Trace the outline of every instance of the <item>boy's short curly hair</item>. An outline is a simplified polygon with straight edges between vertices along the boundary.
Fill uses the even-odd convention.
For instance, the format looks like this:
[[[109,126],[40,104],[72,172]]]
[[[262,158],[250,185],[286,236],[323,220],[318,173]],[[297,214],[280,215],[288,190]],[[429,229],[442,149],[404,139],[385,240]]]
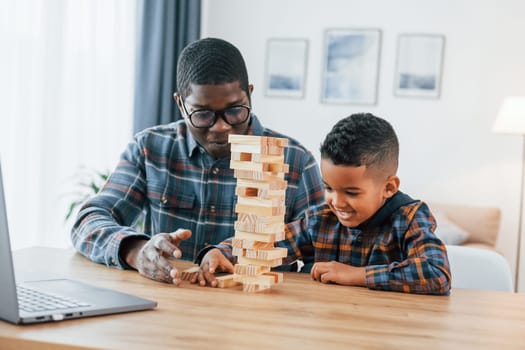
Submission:
[[[182,50],[179,56],[177,66],[177,86],[178,92],[182,97],[186,97],[191,94],[191,88],[190,84],[205,85],[215,85],[239,81],[241,89],[246,92],[248,98],[250,100],[248,76],[245,62],[239,50],[232,44],[224,40],[216,38],[204,38],[191,43]]]
[[[398,139],[392,126],[384,119],[377,117],[370,113],[357,113],[344,118],[335,124],[331,131],[328,133],[320,148],[321,158],[330,160],[336,165],[351,166],[358,167],[363,165],[370,169],[379,170],[379,173],[386,176],[395,175],[398,166],[399,146]]]

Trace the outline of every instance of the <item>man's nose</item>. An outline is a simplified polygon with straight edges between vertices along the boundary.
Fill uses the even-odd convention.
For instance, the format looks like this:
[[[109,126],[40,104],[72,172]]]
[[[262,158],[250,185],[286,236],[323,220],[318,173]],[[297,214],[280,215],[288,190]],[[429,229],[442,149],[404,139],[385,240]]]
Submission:
[[[222,112],[218,111],[220,112],[215,112],[216,120],[215,124],[209,129],[213,129],[215,131],[220,131],[229,130],[231,129],[231,125],[230,125],[225,121],[224,116],[224,112]]]

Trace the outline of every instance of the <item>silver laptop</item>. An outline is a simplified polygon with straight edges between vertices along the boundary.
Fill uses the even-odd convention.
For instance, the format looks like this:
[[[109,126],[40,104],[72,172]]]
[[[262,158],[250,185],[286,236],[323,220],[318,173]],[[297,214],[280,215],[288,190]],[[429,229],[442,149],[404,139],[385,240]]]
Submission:
[[[7,214],[1,170],[0,165],[0,319],[17,324],[27,324],[78,318],[91,316],[111,314],[151,309],[157,306],[156,302],[116,291],[93,286],[74,280],[58,278],[33,280],[16,283],[8,229]]]

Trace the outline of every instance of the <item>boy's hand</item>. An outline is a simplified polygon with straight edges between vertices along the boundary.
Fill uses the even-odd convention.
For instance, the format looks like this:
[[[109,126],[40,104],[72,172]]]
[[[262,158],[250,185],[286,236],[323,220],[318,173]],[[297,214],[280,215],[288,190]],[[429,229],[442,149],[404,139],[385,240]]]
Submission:
[[[218,283],[215,277],[215,272],[224,272],[233,273],[234,268],[231,262],[223,255],[219,249],[215,248],[207,252],[202,259],[200,266],[200,272],[194,276],[190,282],[195,283],[199,282],[200,286],[204,286],[208,285],[212,287],[217,287]]]
[[[311,275],[312,279],[325,283],[330,283],[330,282],[343,285],[366,286],[366,276],[365,267],[356,267],[334,261],[329,262],[319,262],[314,264],[311,270]]]

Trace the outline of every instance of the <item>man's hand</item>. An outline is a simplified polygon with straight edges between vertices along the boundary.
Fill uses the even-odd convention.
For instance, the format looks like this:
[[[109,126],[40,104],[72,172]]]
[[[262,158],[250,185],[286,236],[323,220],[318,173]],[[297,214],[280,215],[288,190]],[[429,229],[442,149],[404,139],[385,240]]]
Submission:
[[[215,248],[207,252],[204,256],[202,260],[200,265],[200,269],[199,273],[194,276],[190,282],[195,283],[199,282],[200,286],[206,286],[207,284],[212,287],[217,287],[218,283],[216,279],[214,274],[219,271],[224,272],[233,273],[234,269],[232,263],[223,255],[219,249]]]
[[[177,258],[181,258],[182,254],[179,248],[180,242],[191,237],[191,231],[184,229],[180,229],[171,233],[163,233],[155,235],[148,241],[142,240],[137,240],[131,243],[126,247],[125,258],[127,263],[131,266],[137,269],[140,274],[153,280],[179,285],[181,281],[178,277],[178,270],[169,263],[169,259]]]
[[[314,264],[310,272],[312,279],[325,283],[334,283],[343,285],[366,286],[366,276],[365,267],[356,267],[334,261],[329,262],[319,262]]]

